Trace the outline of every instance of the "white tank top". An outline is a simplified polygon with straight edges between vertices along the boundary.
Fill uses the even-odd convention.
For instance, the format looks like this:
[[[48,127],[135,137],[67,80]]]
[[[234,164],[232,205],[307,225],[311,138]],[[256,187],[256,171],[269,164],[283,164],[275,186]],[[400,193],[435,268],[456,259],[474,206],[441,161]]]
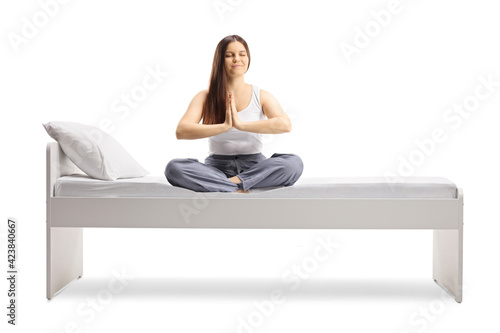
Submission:
[[[241,131],[233,127],[228,131],[208,138],[209,144],[209,155],[215,154],[226,155],[251,154],[260,153],[262,149],[262,134],[250,132]],[[241,121],[245,122],[252,121],[257,121],[267,119],[264,115],[260,102],[260,89],[256,86],[252,84],[252,97],[249,105],[245,109],[238,112],[238,115]]]

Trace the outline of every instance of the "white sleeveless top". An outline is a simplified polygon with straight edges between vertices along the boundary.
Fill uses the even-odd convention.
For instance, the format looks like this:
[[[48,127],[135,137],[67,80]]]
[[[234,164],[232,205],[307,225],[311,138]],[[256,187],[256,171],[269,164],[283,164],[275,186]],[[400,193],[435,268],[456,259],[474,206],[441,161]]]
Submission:
[[[250,132],[241,131],[233,127],[228,131],[208,138],[209,144],[209,155],[215,154],[226,155],[251,154],[260,153],[263,147],[262,140],[262,134]],[[257,121],[267,119],[264,115],[260,102],[260,88],[252,84],[252,97],[249,105],[245,109],[238,112],[238,115],[241,121],[245,122],[252,121]]]

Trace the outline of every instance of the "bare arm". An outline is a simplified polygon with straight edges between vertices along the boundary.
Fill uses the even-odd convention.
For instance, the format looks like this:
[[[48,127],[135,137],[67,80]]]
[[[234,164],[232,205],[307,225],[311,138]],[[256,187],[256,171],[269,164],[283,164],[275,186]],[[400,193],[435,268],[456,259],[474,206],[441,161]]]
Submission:
[[[267,134],[278,134],[288,132],[290,132],[291,128],[288,124],[290,124],[282,117],[274,117],[274,118],[257,121],[246,122],[242,122],[240,129],[242,131],[258,133]]]
[[[209,137],[220,134],[229,130],[232,126],[232,120],[230,116],[228,117],[226,111],[226,122],[219,124],[200,124],[202,117],[202,108],[207,94],[207,90],[203,90],[194,97],[189,105],[187,110],[181,119],[176,129],[176,139],[187,139],[189,140]]]
[[[242,131],[266,134],[278,134],[288,132],[290,132],[292,127],[291,122],[288,116],[282,108],[276,98],[268,92],[264,90],[261,90],[261,102],[264,113],[268,119],[258,121],[244,122],[240,121],[235,107],[232,108],[233,112],[232,111],[234,127]]]

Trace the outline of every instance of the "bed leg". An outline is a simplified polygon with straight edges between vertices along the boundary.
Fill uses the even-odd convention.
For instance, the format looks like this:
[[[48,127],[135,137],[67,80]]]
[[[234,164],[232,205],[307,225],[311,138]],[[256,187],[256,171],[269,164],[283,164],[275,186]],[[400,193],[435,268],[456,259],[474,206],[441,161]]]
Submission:
[[[458,194],[459,204],[459,217],[458,230],[433,230],[433,278],[438,284],[454,296],[458,303],[462,303],[463,261],[463,194],[460,190]]]
[[[47,239],[47,299],[51,299],[54,295],[68,284],[74,280],[81,277],[83,273],[83,228],[49,228],[48,226],[46,235]]]

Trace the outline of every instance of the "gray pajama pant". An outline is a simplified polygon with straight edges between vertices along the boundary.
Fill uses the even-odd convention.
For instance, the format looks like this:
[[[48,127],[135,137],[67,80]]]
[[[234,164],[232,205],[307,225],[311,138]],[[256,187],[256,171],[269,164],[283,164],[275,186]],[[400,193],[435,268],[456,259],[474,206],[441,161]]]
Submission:
[[[207,157],[204,164],[193,158],[176,158],[168,162],[164,174],[171,185],[185,188],[198,192],[235,192],[240,189],[245,191],[251,188],[258,188],[280,186],[292,186],[301,176],[303,169],[303,163],[300,157],[294,154],[288,154],[274,153],[270,158],[266,158],[262,153],[254,154],[226,155],[211,154]],[[227,178],[238,176],[242,182],[236,185]]]

